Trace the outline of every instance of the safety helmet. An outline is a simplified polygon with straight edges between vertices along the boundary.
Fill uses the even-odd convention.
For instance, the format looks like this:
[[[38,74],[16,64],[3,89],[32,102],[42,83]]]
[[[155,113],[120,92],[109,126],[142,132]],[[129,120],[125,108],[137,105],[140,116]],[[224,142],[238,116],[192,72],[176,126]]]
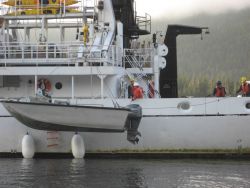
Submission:
[[[247,78],[245,77],[241,77],[241,83],[243,83],[247,81]]]
[[[135,81],[134,86],[138,86],[140,85],[136,82]]]
[[[221,81],[217,81],[216,85],[217,84],[218,85],[222,85],[222,82]]]

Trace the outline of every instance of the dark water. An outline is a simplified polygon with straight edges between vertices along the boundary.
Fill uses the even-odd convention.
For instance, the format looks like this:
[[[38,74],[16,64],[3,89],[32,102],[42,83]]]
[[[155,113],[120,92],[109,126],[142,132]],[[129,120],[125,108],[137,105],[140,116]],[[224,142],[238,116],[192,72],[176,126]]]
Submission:
[[[35,159],[31,160],[23,159],[0,159],[0,188],[4,187],[8,188],[15,187],[50,187],[54,188],[69,187],[75,188],[79,187],[92,188],[166,188],[170,187],[187,188],[205,187],[214,188],[250,188],[250,161],[212,161],[190,160],[136,160],[96,159],[98,160],[90,159],[81,160],[71,159]]]

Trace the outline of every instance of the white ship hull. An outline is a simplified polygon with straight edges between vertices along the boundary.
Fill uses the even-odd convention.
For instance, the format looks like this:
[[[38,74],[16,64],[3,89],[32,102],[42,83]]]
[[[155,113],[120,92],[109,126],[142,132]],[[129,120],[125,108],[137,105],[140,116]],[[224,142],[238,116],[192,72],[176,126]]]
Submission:
[[[218,149],[224,150],[228,149],[232,150],[240,148],[250,148],[250,128],[249,123],[250,119],[249,110],[245,107],[248,102],[248,98],[228,98],[220,101],[215,98],[207,99],[169,99],[141,100],[136,101],[143,107],[143,116],[139,128],[142,136],[137,146],[127,142],[125,133],[79,133],[83,137],[85,145],[87,151],[104,151],[127,150],[135,150],[139,151],[152,150],[190,150],[194,149],[201,150],[213,150]],[[34,137],[36,152],[70,153],[70,142],[74,132],[49,132],[32,129],[20,123],[13,117],[5,115],[1,117],[0,128],[1,126],[0,139],[1,143],[0,152],[21,152],[21,141],[23,136],[28,132]],[[189,101],[193,108],[188,112],[178,112],[177,104],[184,101]],[[226,103],[235,107],[231,110],[225,106]],[[120,104],[124,104],[131,101],[121,99]],[[109,104],[109,101],[104,101],[104,104]],[[56,139],[51,138],[52,134]]]

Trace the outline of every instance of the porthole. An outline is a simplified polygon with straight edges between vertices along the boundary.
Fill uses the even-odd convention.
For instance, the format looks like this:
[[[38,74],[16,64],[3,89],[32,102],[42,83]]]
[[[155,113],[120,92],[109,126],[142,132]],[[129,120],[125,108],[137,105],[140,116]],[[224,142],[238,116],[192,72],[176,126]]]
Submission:
[[[249,109],[250,109],[250,103],[248,103],[250,102],[246,103],[246,108]]]
[[[55,84],[55,88],[59,90],[60,89],[62,88],[62,83],[60,82],[58,82]]]
[[[189,102],[182,102],[178,104],[177,108],[181,110],[185,110],[184,111],[191,109],[189,108],[191,107]]]

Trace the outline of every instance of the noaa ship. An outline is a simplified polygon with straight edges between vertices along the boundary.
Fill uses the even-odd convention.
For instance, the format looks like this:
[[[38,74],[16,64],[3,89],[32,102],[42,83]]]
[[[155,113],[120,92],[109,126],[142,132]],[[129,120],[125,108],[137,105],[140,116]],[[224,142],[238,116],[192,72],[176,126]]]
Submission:
[[[176,36],[184,34],[199,34],[206,33],[208,28],[177,25],[169,25],[164,42],[159,42],[157,34],[153,34],[153,39],[151,43],[140,45],[139,36],[151,34],[151,15],[138,16],[134,8],[134,0],[100,0],[96,1],[84,0],[80,2],[70,1],[39,1],[35,6],[27,4],[25,0],[14,0],[14,4],[7,1],[1,11],[0,24],[0,91],[1,95],[0,116],[0,153],[22,153],[24,157],[29,158],[33,157],[35,153],[41,154],[46,153],[55,154],[72,153],[77,158],[82,158],[86,152],[145,151],[195,151],[236,150],[250,147],[250,128],[247,123],[250,119],[250,100],[246,97],[227,97],[179,98],[177,87],[177,73]],[[127,120],[132,112],[131,105],[139,106],[138,121],[136,129],[132,129],[139,139],[131,143],[128,138],[130,128]],[[133,100],[128,96],[128,87],[132,78],[144,89],[144,98]],[[100,131],[85,128],[87,123],[81,123],[84,117],[91,119],[92,125]],[[82,117],[78,110],[87,109],[87,113]],[[70,128],[59,128],[65,121]],[[107,131],[110,127],[114,128],[120,131]],[[91,113],[92,108],[98,110]],[[38,99],[38,96],[47,100]],[[111,113],[106,114],[108,109]]]

